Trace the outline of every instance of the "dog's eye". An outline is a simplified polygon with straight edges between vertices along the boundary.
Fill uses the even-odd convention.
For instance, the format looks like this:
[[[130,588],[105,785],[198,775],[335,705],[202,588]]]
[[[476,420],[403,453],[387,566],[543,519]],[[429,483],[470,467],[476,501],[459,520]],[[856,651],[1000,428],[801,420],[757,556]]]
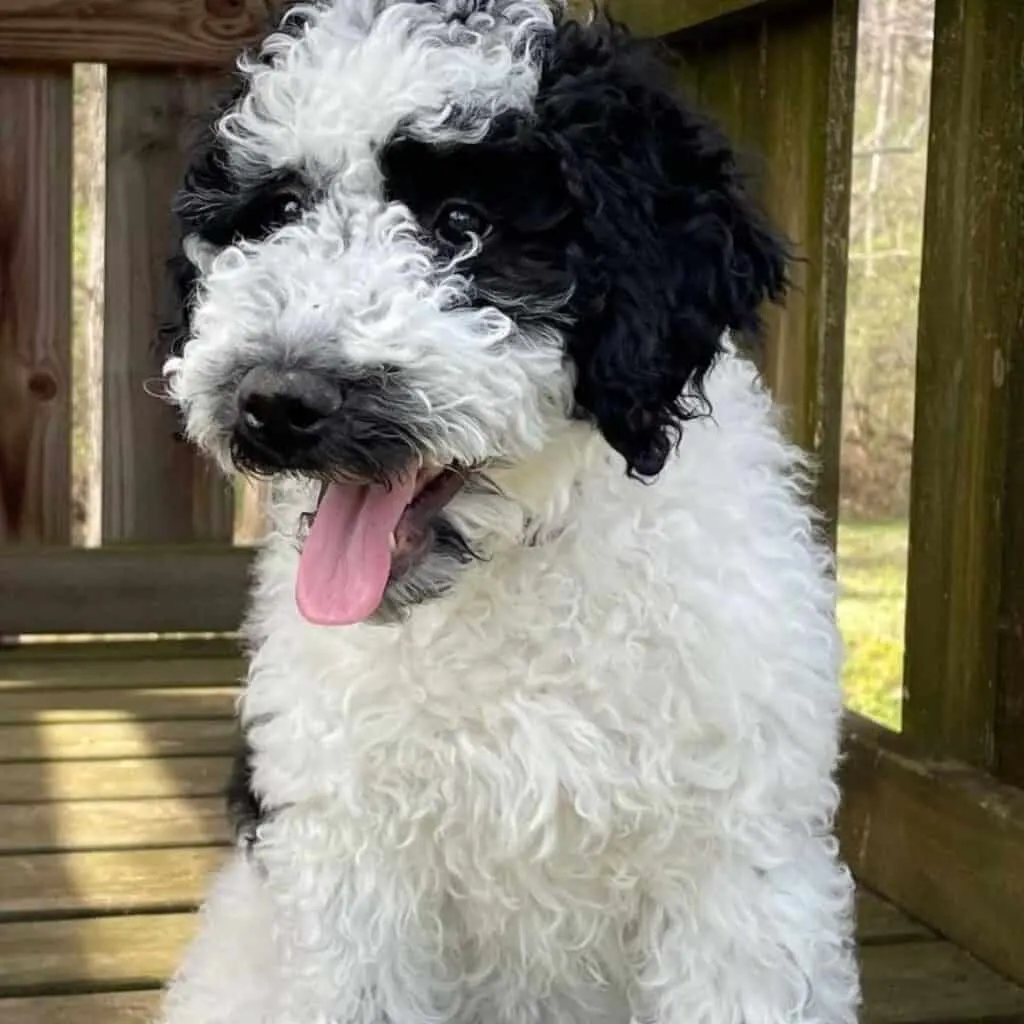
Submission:
[[[481,240],[490,234],[492,227],[484,212],[474,205],[463,201],[449,201],[442,206],[435,219],[434,228],[436,235],[443,241],[451,245],[465,245],[475,238]]]
[[[268,205],[268,221],[270,225],[277,227],[294,221],[302,214],[304,207],[303,199],[296,190],[286,189],[273,196]]]

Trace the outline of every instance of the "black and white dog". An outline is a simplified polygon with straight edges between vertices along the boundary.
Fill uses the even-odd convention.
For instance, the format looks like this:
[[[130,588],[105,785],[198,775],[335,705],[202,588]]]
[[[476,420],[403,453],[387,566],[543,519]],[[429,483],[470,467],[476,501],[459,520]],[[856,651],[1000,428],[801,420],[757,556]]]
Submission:
[[[745,193],[728,143],[673,94],[669,73],[604,17],[578,24],[545,0],[325,0],[297,5],[242,68],[243,91],[217,122],[181,193],[183,334],[165,372],[192,439],[228,468],[272,477],[272,531],[259,560],[247,631],[252,663],[241,711],[252,758],[238,782],[252,833],[212,885],[196,939],[169,991],[163,1020],[179,1024],[852,1024],[859,994],[851,940],[852,887],[833,840],[840,660],[828,552],[818,543],[802,455],[782,438],[771,402],[729,334],[756,330],[760,303],[783,296],[787,250]]]

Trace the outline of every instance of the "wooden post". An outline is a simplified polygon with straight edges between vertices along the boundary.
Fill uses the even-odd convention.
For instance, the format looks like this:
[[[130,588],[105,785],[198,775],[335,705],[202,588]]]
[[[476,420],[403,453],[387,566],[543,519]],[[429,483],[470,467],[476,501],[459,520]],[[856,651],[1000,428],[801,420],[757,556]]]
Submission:
[[[71,69],[42,73],[0,73],[0,543],[69,542],[71,533],[70,422],[71,244]]]
[[[174,540],[231,540],[235,500],[231,484],[222,478],[185,443],[175,438],[180,426],[174,409],[146,393],[145,382],[159,375],[160,364],[155,342],[167,284],[165,264],[173,249],[170,202],[183,173],[189,130],[210,108],[222,79],[111,69],[108,76],[108,152],[105,335],[104,339],[103,536],[104,541],[164,542]]]
[[[1019,465],[1024,437],[1024,263],[1022,257],[1024,162],[1024,6],[993,0],[937,0],[917,371],[915,431],[912,474],[904,732],[918,751],[988,769],[996,767],[996,734],[999,721],[998,654],[1001,617],[1007,616],[1003,659],[1018,672],[1004,675],[1002,723],[1019,732],[1024,716],[1021,639],[1024,556],[1024,482]],[[1020,742],[1010,761],[1021,776]]]
[[[834,532],[838,500],[848,227],[858,0],[835,0],[796,10],[768,10],[755,20],[748,16],[708,34],[697,29],[678,38],[679,47],[690,66],[684,79],[702,106],[717,116],[734,139],[763,165],[766,204],[775,221],[796,244],[802,261],[793,268],[794,287],[783,310],[769,310],[764,374],[777,400],[786,409],[791,437],[815,455],[821,469],[816,498]]]

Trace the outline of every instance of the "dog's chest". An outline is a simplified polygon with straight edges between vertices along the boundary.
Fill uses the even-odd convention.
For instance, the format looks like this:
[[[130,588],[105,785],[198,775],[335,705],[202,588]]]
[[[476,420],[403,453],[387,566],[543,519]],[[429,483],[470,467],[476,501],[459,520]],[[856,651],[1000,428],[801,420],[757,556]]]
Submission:
[[[362,909],[343,911],[346,922],[368,915],[380,925],[362,929],[360,934],[389,933],[382,915],[444,922],[445,942],[465,943],[487,959],[559,962],[564,949],[601,949],[616,943],[615,930],[633,915],[645,877],[665,851],[655,823],[666,820],[665,808],[655,807],[654,792],[639,785],[629,742],[577,708],[536,697],[472,714],[411,708],[409,700],[383,701],[378,693],[373,702],[350,701],[345,726],[322,731],[316,739],[294,744],[294,722],[265,725],[263,743],[276,728],[272,749],[263,752],[291,805],[280,810],[267,833],[274,847],[267,853],[292,905],[341,906],[355,900]]]
[[[266,830],[264,858],[286,905],[320,909],[361,941],[422,926],[440,933],[464,963],[468,948],[487,965],[563,964],[568,951],[607,949],[634,914],[644,889],[669,859],[682,869],[680,836],[693,833],[672,763],[682,731],[670,695],[678,663],[657,656],[657,644],[624,644],[601,651],[575,641],[569,630],[555,645],[549,631],[524,633],[521,645],[504,638],[500,650],[463,636],[443,635],[416,656],[387,648],[379,653],[310,651],[288,659],[270,645],[258,659],[246,701],[256,759],[256,784],[276,812]]]

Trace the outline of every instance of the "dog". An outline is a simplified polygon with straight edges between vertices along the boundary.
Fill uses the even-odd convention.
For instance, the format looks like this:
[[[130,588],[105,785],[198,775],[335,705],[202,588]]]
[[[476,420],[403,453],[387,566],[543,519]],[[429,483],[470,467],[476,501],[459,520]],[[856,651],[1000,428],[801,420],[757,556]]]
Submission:
[[[255,53],[239,59],[239,91],[211,124],[174,203],[183,237],[175,272],[181,318],[164,374],[189,438],[227,470],[270,478],[269,535],[258,556],[245,632],[249,670],[239,712],[247,746],[233,785],[239,840],[208,891],[195,936],[165,994],[164,1024],[851,1024],[860,990],[852,935],[853,886],[835,843],[841,648],[835,625],[832,561],[809,497],[813,467],[791,442],[752,361],[763,304],[784,301],[791,247],[760,210],[734,151],[713,123],[677,94],[669,63],[600,11],[581,21],[546,0],[322,0],[292,6]]]

